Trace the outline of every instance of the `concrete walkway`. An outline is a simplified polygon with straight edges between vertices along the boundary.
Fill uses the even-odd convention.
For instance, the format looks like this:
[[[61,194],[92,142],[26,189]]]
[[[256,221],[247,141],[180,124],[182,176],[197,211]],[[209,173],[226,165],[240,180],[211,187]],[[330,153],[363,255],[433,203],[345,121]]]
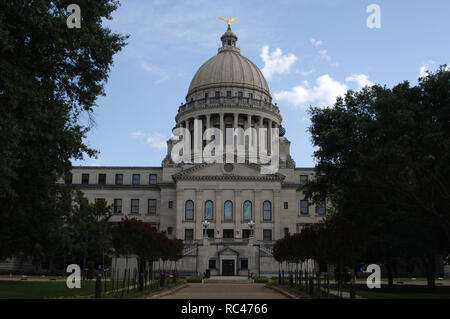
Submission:
[[[254,284],[232,283],[207,283],[203,284],[199,283],[189,283],[186,287],[178,290],[172,294],[161,297],[161,299],[288,299],[285,296],[271,289],[264,287],[264,284]]]

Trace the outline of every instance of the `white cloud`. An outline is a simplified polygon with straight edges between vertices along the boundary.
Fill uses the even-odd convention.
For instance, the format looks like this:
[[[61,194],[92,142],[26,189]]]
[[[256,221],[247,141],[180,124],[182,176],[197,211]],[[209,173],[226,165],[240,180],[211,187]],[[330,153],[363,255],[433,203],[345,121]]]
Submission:
[[[313,38],[309,41],[311,42],[313,46],[318,47],[323,45],[323,42],[321,40],[317,40]]]
[[[160,77],[159,79],[154,81],[155,84],[158,84],[168,79],[169,79],[169,74],[165,71],[159,68],[148,64],[144,62],[144,63],[141,64],[141,67],[146,71],[150,73],[158,75]]]
[[[439,66],[438,63],[432,60],[428,60],[424,65],[419,68],[419,73],[418,77],[426,77],[427,75],[427,71],[433,71],[437,70]],[[447,67],[445,69],[446,71],[450,71],[450,63],[447,63]]]
[[[300,108],[306,108],[311,105],[322,107],[331,106],[335,103],[337,96],[344,96],[348,89],[351,89],[347,84],[337,81],[327,74],[321,76],[317,77],[313,86],[310,85],[308,81],[303,81],[302,85],[294,86],[291,90],[275,92],[274,96],[277,100],[286,102]],[[354,74],[345,78],[345,82],[351,82],[356,83],[356,87],[354,89],[358,90],[367,85],[373,85],[373,83],[368,80],[368,76],[363,74]]]
[[[302,76],[307,76],[313,74],[315,71],[315,69],[313,68],[309,70],[304,71],[306,70],[300,70],[298,69],[294,72],[301,75]]]
[[[302,85],[297,86],[288,91],[275,92],[274,96],[278,100],[287,102],[295,106],[305,108],[313,104],[319,106],[333,105],[337,96],[346,94],[347,86],[333,79],[327,74],[317,77],[314,86],[311,87],[308,82],[305,81]]]
[[[353,82],[357,84],[357,88],[356,89],[358,90],[366,86],[372,86],[375,84],[369,80],[368,81],[368,76],[364,74],[352,74],[345,79],[346,82]]]
[[[265,77],[268,78],[275,74],[284,74],[289,73],[292,65],[298,58],[292,53],[285,55],[282,54],[282,51],[279,47],[270,53],[269,50],[269,45],[265,45],[261,50],[260,55],[264,63],[264,67],[261,70]]]
[[[165,135],[159,132],[145,133],[144,133],[140,131],[136,131],[131,134],[131,135],[135,137],[143,137],[145,138],[147,143],[153,148],[161,149],[165,149],[167,144],[166,143],[167,139]]]

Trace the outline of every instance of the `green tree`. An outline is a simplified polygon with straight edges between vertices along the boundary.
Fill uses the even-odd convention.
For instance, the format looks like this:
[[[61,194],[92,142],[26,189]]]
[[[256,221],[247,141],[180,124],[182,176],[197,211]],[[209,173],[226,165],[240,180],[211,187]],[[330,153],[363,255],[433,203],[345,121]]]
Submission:
[[[71,159],[80,159],[85,154],[92,156],[97,153],[84,143],[84,139],[91,123],[81,123],[80,118],[81,113],[91,119],[97,96],[104,94],[103,88],[115,54],[124,46],[126,37],[113,33],[103,25],[103,19],[109,19],[118,5],[118,1],[106,0],[90,1],[84,0],[76,1],[82,10],[81,29],[67,29],[66,20],[69,14],[66,10],[71,1],[55,0],[16,0],[0,2],[0,107],[2,115],[0,119],[0,190],[0,220],[0,258],[7,257],[21,252],[30,255],[37,244],[47,250],[46,245],[52,242],[52,228],[57,220],[61,218],[61,211],[56,209],[62,192],[56,181],[71,169]]]
[[[319,149],[314,153],[318,161],[316,179],[308,184],[305,189],[308,197],[316,201],[326,196],[335,209],[335,217],[329,221],[342,220],[366,231],[362,249],[356,249],[359,260],[377,260],[385,263],[392,283],[392,267],[398,257],[416,257],[422,260],[430,287],[434,286],[434,263],[436,256],[448,254],[450,247],[450,165],[450,73],[444,65],[438,71],[420,79],[418,85],[411,87],[407,81],[390,89],[379,86],[367,87],[358,92],[349,91],[344,98],[338,98],[333,108],[311,108],[312,122],[310,130],[314,144]]]

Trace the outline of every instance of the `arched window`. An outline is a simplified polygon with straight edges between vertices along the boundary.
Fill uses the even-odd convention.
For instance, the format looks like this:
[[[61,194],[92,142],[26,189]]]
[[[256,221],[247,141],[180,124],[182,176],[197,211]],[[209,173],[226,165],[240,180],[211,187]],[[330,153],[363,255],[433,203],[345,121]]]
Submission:
[[[233,203],[230,201],[226,201],[224,204],[224,220],[227,221],[231,221],[233,218]]]
[[[264,201],[263,206],[263,220],[268,221],[272,220],[272,206],[270,201]]]
[[[207,220],[212,220],[214,217],[214,211],[213,213],[214,206],[212,201],[210,200],[209,200],[205,202],[205,210],[204,212],[206,221]]]
[[[185,220],[193,220],[194,218],[194,204],[192,200],[187,200],[185,204]]]
[[[246,221],[248,221],[252,219],[252,202],[247,200],[247,201],[244,202],[243,206],[243,210],[244,214],[243,214],[245,222]]]

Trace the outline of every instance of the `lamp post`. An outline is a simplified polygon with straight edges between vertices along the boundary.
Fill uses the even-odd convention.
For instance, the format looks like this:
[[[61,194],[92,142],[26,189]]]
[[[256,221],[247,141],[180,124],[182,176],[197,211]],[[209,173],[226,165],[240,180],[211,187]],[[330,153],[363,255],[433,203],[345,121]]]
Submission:
[[[253,229],[255,225],[255,222],[252,220],[251,219],[248,223],[248,225],[251,231],[250,233],[250,237],[254,237],[254,234]]]
[[[205,238],[207,237],[206,230],[209,227],[210,223],[206,220],[205,219],[202,223],[203,229],[203,237]]]

